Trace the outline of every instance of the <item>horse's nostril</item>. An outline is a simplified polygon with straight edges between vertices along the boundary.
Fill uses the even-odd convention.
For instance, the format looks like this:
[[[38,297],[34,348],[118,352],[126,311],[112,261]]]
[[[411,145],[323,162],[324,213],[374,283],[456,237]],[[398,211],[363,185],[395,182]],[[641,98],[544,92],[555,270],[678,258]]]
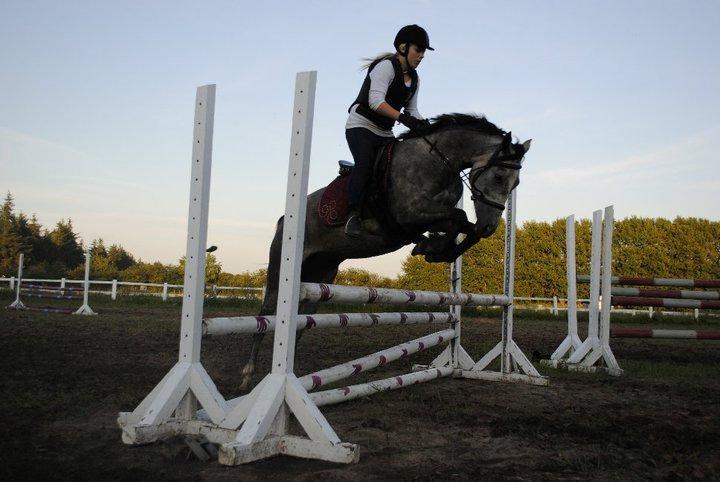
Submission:
[[[479,237],[484,238],[488,237],[494,233],[496,229],[497,225],[498,224],[485,224],[483,225],[479,225],[477,228],[476,232]]]

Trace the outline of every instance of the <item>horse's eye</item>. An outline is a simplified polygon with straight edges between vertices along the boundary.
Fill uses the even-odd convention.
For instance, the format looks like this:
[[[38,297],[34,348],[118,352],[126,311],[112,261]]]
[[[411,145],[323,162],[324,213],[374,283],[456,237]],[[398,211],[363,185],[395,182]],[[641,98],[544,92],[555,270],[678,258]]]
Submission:
[[[494,178],[496,184],[502,184],[503,182],[503,177],[499,175],[495,175]]]

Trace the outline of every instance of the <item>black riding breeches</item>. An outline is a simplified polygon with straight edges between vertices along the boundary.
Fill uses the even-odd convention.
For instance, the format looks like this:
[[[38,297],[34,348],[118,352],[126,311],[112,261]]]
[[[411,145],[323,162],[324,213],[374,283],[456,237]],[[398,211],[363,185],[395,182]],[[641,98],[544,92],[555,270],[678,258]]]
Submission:
[[[361,127],[346,129],[346,138],[355,163],[349,182],[348,205],[349,211],[360,210],[365,196],[367,187],[372,175],[375,160],[379,147],[392,138],[377,135],[367,129]]]

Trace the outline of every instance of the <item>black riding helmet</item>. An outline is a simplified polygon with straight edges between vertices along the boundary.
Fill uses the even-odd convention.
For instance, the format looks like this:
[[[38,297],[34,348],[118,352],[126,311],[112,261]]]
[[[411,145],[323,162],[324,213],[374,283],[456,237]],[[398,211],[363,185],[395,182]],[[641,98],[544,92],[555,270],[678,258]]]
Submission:
[[[414,44],[421,49],[434,50],[429,43],[429,37],[425,29],[415,24],[410,25],[406,25],[399,30],[394,41],[394,47],[399,51],[399,45],[404,43],[407,44]],[[403,55],[407,56],[408,48],[407,48]]]

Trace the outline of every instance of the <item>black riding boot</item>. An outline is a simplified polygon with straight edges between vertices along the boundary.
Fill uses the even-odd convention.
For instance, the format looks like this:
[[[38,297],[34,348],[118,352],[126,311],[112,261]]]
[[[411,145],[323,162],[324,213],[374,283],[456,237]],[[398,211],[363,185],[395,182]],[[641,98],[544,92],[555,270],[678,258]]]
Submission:
[[[351,211],[349,214],[348,219],[345,226],[345,234],[352,237],[357,237],[361,235],[362,231],[361,219],[357,211]]]

